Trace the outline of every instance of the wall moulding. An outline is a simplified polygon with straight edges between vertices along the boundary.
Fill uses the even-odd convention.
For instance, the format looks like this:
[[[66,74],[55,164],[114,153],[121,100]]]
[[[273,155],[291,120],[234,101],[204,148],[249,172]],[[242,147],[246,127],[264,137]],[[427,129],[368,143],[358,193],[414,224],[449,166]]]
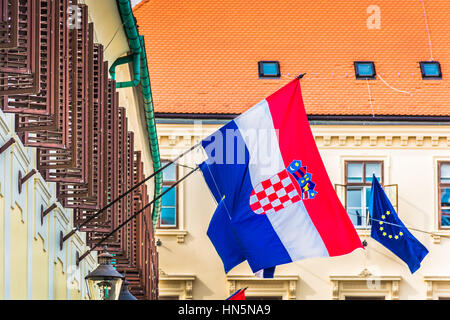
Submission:
[[[414,135],[365,135],[316,135],[315,138],[316,142],[319,147],[350,147],[354,146],[363,147],[398,147],[415,148],[413,147],[422,148],[426,147],[433,148],[446,148],[450,146],[450,136]]]
[[[2,111],[0,114],[0,141],[6,141],[6,137],[9,136],[9,132],[8,121],[6,118],[6,116]]]
[[[317,145],[321,147],[345,147],[349,146],[372,147],[380,146],[381,147],[387,146],[392,147],[428,147],[432,148],[441,147],[450,147],[450,135],[442,134],[428,134],[421,132],[417,132],[417,134],[406,134],[400,133],[396,134],[376,133],[372,133],[368,132],[367,134],[355,133],[316,133],[314,136]],[[159,132],[158,138],[161,148],[184,147],[195,143],[208,136],[206,133],[204,136],[192,133],[188,131],[167,133],[163,132]]]
[[[358,275],[331,275],[330,278],[331,283],[332,299],[337,300],[341,299],[342,300],[349,296],[381,296],[386,299],[395,300],[399,299],[399,293],[401,276],[374,275],[367,269],[363,269]]]
[[[165,236],[172,237],[176,237],[177,241],[178,244],[184,243],[185,239],[185,238],[188,233],[186,230],[170,229],[162,229],[160,228],[155,230],[155,236],[163,237]]]
[[[450,299],[450,276],[424,276],[424,279],[426,287],[426,299],[431,300],[443,298]]]
[[[275,276],[274,278],[266,279],[258,278],[254,276],[240,275],[229,275],[227,278],[229,292],[229,296],[238,289],[247,287],[246,295],[251,296],[269,296],[267,297],[280,296],[286,300],[295,300],[297,296],[297,291],[299,276],[293,275],[285,275]]]
[[[181,300],[193,300],[193,284],[196,278],[195,274],[169,274],[165,272],[161,269],[159,269],[159,296],[177,296]]]

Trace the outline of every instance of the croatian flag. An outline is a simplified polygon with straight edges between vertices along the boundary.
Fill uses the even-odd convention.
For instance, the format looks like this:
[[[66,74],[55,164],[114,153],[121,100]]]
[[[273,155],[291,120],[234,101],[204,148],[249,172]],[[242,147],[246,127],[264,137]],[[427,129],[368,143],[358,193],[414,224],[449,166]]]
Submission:
[[[245,290],[248,288],[242,288],[244,289],[239,289],[227,298],[226,300],[247,300],[245,298]]]
[[[226,273],[243,261],[247,261],[253,272],[258,273],[273,270],[275,266],[307,258],[337,256],[347,254],[358,248],[364,248],[354,227],[333,188],[321,159],[308,122],[302,99],[299,79],[295,79],[279,90],[230,122],[202,141],[202,145],[207,155],[207,160],[199,165],[207,184],[218,204],[210,223],[207,234],[223,262]]]

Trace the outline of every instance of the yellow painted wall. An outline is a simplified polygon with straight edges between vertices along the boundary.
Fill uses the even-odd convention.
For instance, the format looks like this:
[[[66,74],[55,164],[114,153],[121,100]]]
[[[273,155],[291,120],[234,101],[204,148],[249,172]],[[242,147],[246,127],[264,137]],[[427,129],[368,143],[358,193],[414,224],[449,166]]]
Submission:
[[[70,299],[73,300],[82,300],[81,291],[79,291],[80,284],[75,280],[71,282]]]
[[[32,245],[33,246],[32,253],[33,268],[32,277],[32,299],[41,300],[48,299],[49,293],[48,291],[49,287],[49,256],[48,251],[44,250],[44,242],[42,238],[38,235],[37,239],[33,238]]]
[[[23,210],[16,205],[11,211],[11,234],[14,236],[11,242],[10,252],[11,256],[10,265],[10,271],[11,287],[10,295],[11,299],[27,299],[27,243],[28,239],[26,226],[22,219]]]
[[[58,260],[57,261],[54,265],[54,299],[57,300],[66,300],[67,298],[67,288],[66,275],[64,272],[62,263]]]
[[[33,168],[36,150],[32,148],[26,148],[20,143],[20,138],[15,135],[14,116],[4,114],[0,109],[0,139],[1,143],[13,136],[17,142],[1,155],[0,170],[0,298],[20,300],[32,299],[45,300],[50,298],[57,299],[67,299],[67,270],[71,267],[65,257],[74,253],[74,247],[83,252],[87,250],[84,234],[79,233],[66,243],[61,254],[64,264],[59,261],[54,264],[55,256],[60,253],[57,249],[59,244],[59,232],[67,233],[73,228],[72,221],[72,212],[64,209],[60,204],[47,215],[42,226],[39,216],[41,212],[41,205],[45,207],[51,205],[56,197],[55,190],[55,184],[46,183],[38,172],[23,185],[22,192],[18,194],[16,182],[19,170],[23,173],[28,172]],[[91,254],[81,262],[82,270],[81,277],[83,280],[89,270],[95,269],[96,260]],[[82,299],[83,291],[71,296],[77,299]],[[50,266],[54,267],[51,275]]]

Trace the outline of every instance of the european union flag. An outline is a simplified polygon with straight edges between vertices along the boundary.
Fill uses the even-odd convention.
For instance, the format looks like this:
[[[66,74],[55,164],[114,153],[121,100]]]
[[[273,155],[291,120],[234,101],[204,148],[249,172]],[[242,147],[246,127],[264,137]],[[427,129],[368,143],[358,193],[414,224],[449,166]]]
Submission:
[[[373,238],[390,250],[406,263],[413,274],[418,268],[419,270],[421,262],[428,253],[428,251],[409,231],[398,217],[391,203],[374,175],[373,175],[369,205],[369,211],[372,219],[371,228],[371,237]]]

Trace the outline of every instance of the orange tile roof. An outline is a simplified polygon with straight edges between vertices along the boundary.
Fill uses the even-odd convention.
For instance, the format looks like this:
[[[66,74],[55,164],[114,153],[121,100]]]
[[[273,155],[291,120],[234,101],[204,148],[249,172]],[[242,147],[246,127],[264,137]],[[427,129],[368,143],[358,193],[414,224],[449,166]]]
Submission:
[[[154,104],[156,113],[210,113],[233,114],[241,113],[278,89],[300,73],[308,73],[301,81],[306,110],[309,115],[409,115],[450,116],[450,1],[442,0],[340,0],[169,0],[144,0],[133,9],[141,32],[145,37]],[[422,80],[418,61],[430,60],[431,56],[441,63],[443,80]],[[259,60],[279,60],[282,74],[280,79],[259,79],[257,64]],[[375,80],[355,80],[353,61],[374,61],[379,77]],[[380,8],[381,29],[368,29],[367,21],[371,15],[367,10],[374,3]]]

